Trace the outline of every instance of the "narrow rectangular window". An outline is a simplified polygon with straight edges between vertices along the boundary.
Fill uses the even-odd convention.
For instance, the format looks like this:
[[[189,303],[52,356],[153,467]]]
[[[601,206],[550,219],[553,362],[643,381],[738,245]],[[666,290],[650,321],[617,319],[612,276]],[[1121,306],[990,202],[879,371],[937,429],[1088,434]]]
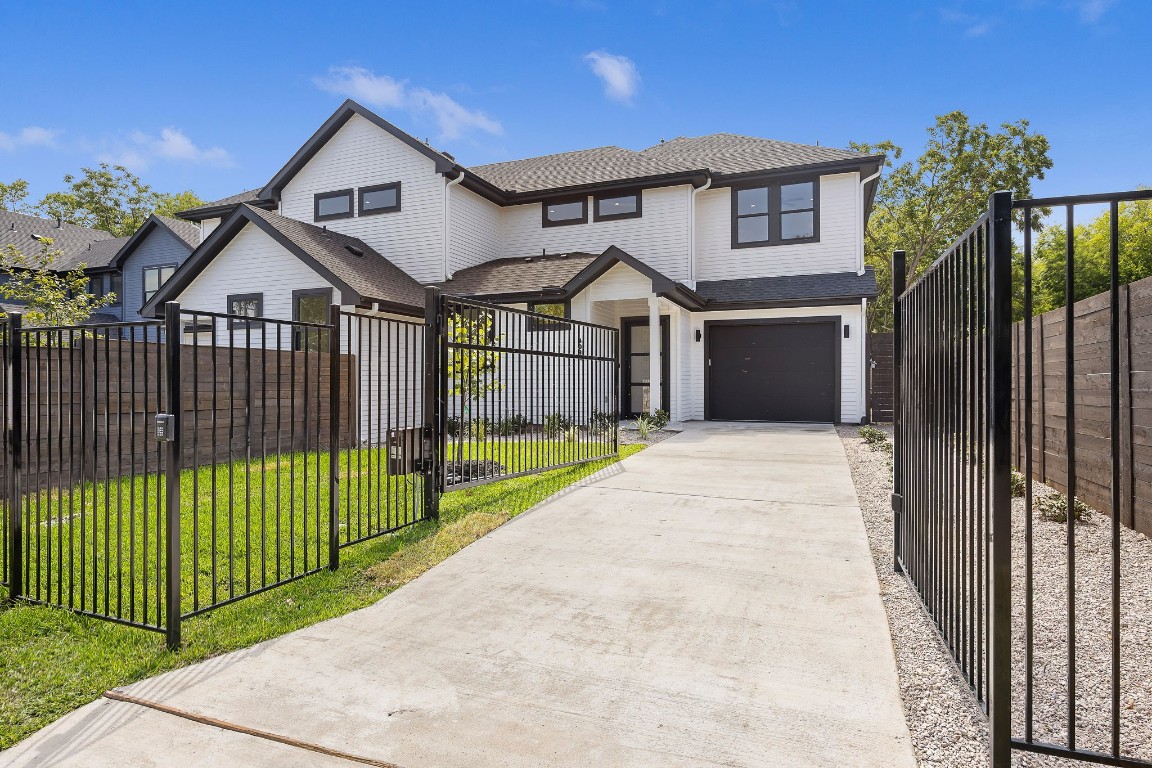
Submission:
[[[533,302],[528,304],[528,311],[560,319],[566,319],[570,317],[570,306],[568,302]],[[565,330],[571,324],[535,317],[528,317],[527,330],[532,331],[542,331]]]
[[[353,189],[347,189],[338,191],[319,193],[314,196],[314,221],[320,221],[347,218],[353,217]]]
[[[542,226],[547,227],[588,223],[587,197],[581,197],[542,203]]]
[[[164,265],[162,266],[151,266],[143,268],[143,292],[144,304],[152,299],[164,283],[173,275],[177,268],[177,265]]]
[[[121,304],[123,291],[122,282],[122,275],[117,272],[109,275],[109,293],[114,294],[113,305],[117,305]]]
[[[641,202],[642,194],[639,190],[634,192],[617,192],[600,194],[595,197],[594,221],[607,221],[621,219],[638,218],[642,216],[642,207]]]
[[[360,188],[358,193],[359,201],[359,215],[364,216],[401,211],[401,182],[394,182],[379,185]]]
[[[801,182],[803,183],[780,185],[780,240],[808,239],[815,236],[815,202],[813,182]]]
[[[227,314],[253,318],[260,317],[263,313],[262,307],[263,293],[249,293],[247,294],[236,294],[227,296],[226,312]],[[229,328],[247,328],[254,324],[248,321],[236,319],[229,319]]]
[[[330,305],[332,301],[332,292],[330,288],[298,290],[293,292],[293,320],[302,323],[327,324]],[[297,326],[293,338],[293,346],[295,350],[321,351],[327,347],[327,335],[325,329]]]

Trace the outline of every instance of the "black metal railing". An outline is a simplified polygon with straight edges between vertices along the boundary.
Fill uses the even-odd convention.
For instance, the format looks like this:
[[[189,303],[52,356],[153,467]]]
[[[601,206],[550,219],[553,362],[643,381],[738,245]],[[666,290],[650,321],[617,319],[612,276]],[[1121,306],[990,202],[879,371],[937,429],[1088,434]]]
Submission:
[[[1152,765],[1152,746],[1124,739],[1126,719],[1143,717],[1124,705],[1126,686],[1145,687],[1148,681],[1126,676],[1128,655],[1145,652],[1131,628],[1149,609],[1123,588],[1128,573],[1143,579],[1141,571],[1126,569],[1122,525],[1141,525],[1133,464],[1137,391],[1133,378],[1144,344],[1132,331],[1135,308],[1121,278],[1121,205],[1152,198],[1152,191],[1012,201],[1010,193],[996,193],[987,212],[910,287],[905,288],[903,252],[894,258],[896,446],[894,467],[895,563],[916,588],[943,641],[989,716],[991,765],[1008,767],[1013,750],[1118,766]],[[1084,299],[1076,248],[1092,238],[1076,225],[1075,206],[1094,206],[1106,216],[1108,290]],[[1093,526],[1078,523],[1081,496],[1109,515],[1106,540],[1094,539]],[[1046,236],[1042,274],[1037,274],[1034,226],[1054,213],[1062,229]],[[1062,290],[1054,308],[1034,304],[1040,278]],[[1044,494],[1049,516],[1056,491],[1063,491],[1064,518],[1041,518],[1036,493]],[[1018,469],[1019,502],[1012,509],[1013,463]],[[1021,225],[1013,242],[1012,217]],[[1147,664],[1133,658],[1137,672]]]
[[[444,296],[433,290],[429,296],[431,322],[435,323],[438,380],[433,398],[439,436],[439,489],[461,488],[602,459],[617,454],[619,442],[618,329],[467,299]]]

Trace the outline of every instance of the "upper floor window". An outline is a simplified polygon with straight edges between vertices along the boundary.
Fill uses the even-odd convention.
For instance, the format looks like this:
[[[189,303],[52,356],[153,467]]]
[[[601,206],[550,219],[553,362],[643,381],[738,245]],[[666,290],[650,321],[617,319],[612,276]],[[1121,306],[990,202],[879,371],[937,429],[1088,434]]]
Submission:
[[[359,188],[359,215],[362,216],[401,211],[401,182],[395,182],[373,186]]]
[[[88,293],[98,299],[105,295],[104,285],[104,275],[97,275],[89,279],[88,288]]]
[[[600,194],[595,197],[594,220],[599,221],[634,218],[642,217],[641,195],[639,191],[623,193],[618,192]]]
[[[733,188],[732,248],[818,241],[818,182],[813,180],[795,182],[778,183],[752,187]]]
[[[353,189],[347,189],[333,192],[318,193],[314,197],[314,221],[320,221],[353,217]]]
[[[122,284],[122,275],[117,272],[109,275],[109,292],[114,294],[113,305],[119,305],[122,300],[123,289]]]
[[[233,294],[227,297],[226,313],[228,314],[254,318],[262,315],[262,293]],[[229,328],[246,328],[251,325],[250,321],[229,319]]]
[[[587,204],[587,197],[581,197],[542,203],[542,210],[543,218],[541,224],[545,227],[587,223],[588,219]]]
[[[173,275],[177,268],[177,265],[165,265],[163,266],[151,266],[143,268],[143,292],[144,304],[152,299],[164,283]]]

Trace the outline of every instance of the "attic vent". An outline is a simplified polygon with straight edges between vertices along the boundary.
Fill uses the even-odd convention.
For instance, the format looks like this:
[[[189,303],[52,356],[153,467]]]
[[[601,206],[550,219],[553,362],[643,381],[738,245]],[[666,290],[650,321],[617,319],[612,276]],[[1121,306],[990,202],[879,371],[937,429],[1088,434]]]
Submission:
[[[563,259],[567,259],[569,255],[568,253],[562,253],[561,255],[560,253],[558,258]]]
[[[360,248],[350,244],[346,244],[345,247],[349,252],[358,257],[364,257],[364,251]]]

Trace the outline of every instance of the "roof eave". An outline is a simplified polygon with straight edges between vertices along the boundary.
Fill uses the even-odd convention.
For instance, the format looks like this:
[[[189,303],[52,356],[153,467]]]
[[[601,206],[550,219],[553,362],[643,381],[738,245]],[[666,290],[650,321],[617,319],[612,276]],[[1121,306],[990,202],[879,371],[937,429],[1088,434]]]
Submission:
[[[224,217],[239,205],[246,204],[266,210],[275,210],[276,202],[272,200],[261,200],[244,201],[223,205],[201,207],[174,213],[175,217],[190,221],[199,222],[207,219]]]
[[[745,181],[750,181],[762,178],[781,177],[817,172],[826,173],[861,171],[883,163],[884,155],[879,155],[803,164],[763,170],[757,170],[727,174],[713,174],[713,187],[729,186]]]

